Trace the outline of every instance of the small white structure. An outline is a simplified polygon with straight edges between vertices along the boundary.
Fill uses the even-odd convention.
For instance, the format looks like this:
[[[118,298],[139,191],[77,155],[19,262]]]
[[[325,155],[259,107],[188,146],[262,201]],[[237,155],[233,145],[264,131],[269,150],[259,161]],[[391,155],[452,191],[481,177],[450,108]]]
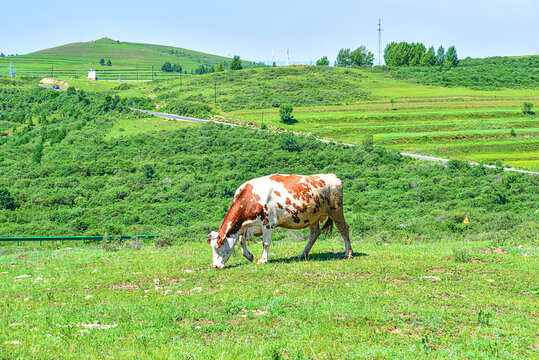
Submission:
[[[97,80],[97,78],[96,71],[94,69],[90,69],[88,72],[88,80]]]

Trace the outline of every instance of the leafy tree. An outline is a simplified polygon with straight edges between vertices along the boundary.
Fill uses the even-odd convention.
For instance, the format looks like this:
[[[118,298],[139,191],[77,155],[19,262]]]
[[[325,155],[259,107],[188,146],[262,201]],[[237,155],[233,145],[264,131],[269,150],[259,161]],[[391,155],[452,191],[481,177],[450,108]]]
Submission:
[[[336,59],[336,66],[341,67],[347,67],[352,66],[351,50],[349,49],[350,48],[346,49],[342,48],[339,52]]]
[[[436,58],[436,64],[439,65],[443,65],[445,58],[445,51],[444,47],[440,45],[440,46],[437,51]]]
[[[195,70],[195,74],[199,75],[207,73],[211,73],[215,72],[215,69],[213,65],[207,65],[201,64],[203,65],[199,65]]]
[[[112,66],[111,60],[109,59],[108,58],[107,65],[108,66]]]
[[[435,53],[434,48],[432,45],[421,59],[420,65],[425,66],[432,66],[436,64],[436,57]]]
[[[328,56],[325,56],[316,61],[316,66],[329,66],[329,61],[327,57]]]
[[[525,114],[533,114],[532,110],[533,104],[534,103],[528,102],[524,102],[522,106],[522,112]]]
[[[384,60],[387,66],[405,66],[409,65],[414,54],[414,46],[406,42],[397,43],[393,42],[386,46],[384,53]]]
[[[363,139],[362,142],[363,149],[367,151],[371,151],[373,149],[373,145],[374,143],[372,134],[368,133],[370,134],[366,134]]]
[[[42,142],[39,142],[34,149],[33,158],[33,162],[38,163],[40,164],[43,153],[43,146]]]
[[[5,55],[2,51],[2,53],[0,53],[0,57],[5,57]]]
[[[290,122],[294,120],[292,114],[293,109],[292,105],[288,104],[282,104],[279,109],[279,111],[280,117],[282,122],[286,123]]]
[[[411,46],[411,56],[409,62],[409,66],[413,66],[420,65],[422,59],[425,55],[426,54],[426,50],[425,46],[421,43],[412,43]]]
[[[66,91],[68,94],[72,94],[76,93],[76,90],[74,86],[69,86]]]
[[[281,141],[280,141],[282,149],[291,152],[298,152],[302,149],[301,148],[297,141],[297,137],[292,134],[292,133],[287,132],[281,135]]]
[[[449,66],[457,66],[459,62],[457,54],[456,49],[454,46],[450,46],[452,47],[448,48],[444,61],[444,65]]]
[[[230,70],[239,70],[243,69],[240,57],[237,55],[235,56],[234,56],[230,64]]]
[[[224,66],[222,62],[218,65],[218,66],[215,71],[218,72],[223,72],[224,70]]]
[[[272,67],[276,67],[276,64],[274,60],[272,66]]]
[[[149,180],[153,179],[155,176],[155,171],[151,165],[150,164],[146,164],[143,166],[143,170],[145,178]]]
[[[17,206],[14,199],[10,193],[7,189],[0,189],[0,208],[6,209],[9,210],[14,210]]]
[[[174,63],[171,68],[171,71],[174,72],[180,73],[182,70],[182,66],[180,64],[176,63]]]
[[[365,46],[362,45],[350,53],[350,57],[351,59],[352,65],[357,66],[373,66],[374,56],[371,52],[367,50]]]
[[[105,65],[105,61],[104,58],[101,58],[99,62],[100,65],[103,66]]]
[[[172,72],[172,66],[170,62],[169,61],[165,61],[167,62],[164,62],[161,68],[162,71],[167,72]]]

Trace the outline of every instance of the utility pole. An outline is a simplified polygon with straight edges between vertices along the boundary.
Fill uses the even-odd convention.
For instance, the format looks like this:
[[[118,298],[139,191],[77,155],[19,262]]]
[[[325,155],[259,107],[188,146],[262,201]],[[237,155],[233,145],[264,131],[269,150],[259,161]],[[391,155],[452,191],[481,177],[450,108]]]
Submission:
[[[419,178],[418,195],[418,207],[420,207],[421,201],[421,165],[419,165]]]
[[[378,34],[379,32],[378,41],[378,64],[380,67],[381,63],[381,33],[383,29],[381,27],[381,19],[379,19],[378,28]]]
[[[51,65],[51,78],[54,78],[54,65]]]
[[[138,69],[138,64],[136,67],[136,80],[138,83],[139,78]]]
[[[151,75],[152,77],[152,82],[154,79],[154,66],[152,65]]]
[[[216,92],[216,80],[214,80],[214,103],[216,106],[216,97],[217,99]]]

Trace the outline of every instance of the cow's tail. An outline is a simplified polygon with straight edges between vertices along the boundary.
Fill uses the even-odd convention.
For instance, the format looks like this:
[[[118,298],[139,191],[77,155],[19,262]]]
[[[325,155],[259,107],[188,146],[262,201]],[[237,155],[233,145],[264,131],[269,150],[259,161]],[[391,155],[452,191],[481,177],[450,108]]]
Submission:
[[[321,229],[321,232],[328,234],[332,234],[331,233],[333,229],[333,224],[334,224],[332,219],[328,215],[328,218],[326,222],[324,224]]]

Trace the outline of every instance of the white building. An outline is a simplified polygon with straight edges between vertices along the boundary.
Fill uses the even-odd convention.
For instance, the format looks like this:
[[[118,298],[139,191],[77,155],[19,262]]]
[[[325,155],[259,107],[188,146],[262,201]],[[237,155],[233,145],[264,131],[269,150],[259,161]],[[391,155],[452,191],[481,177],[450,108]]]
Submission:
[[[90,69],[88,72],[88,80],[97,80],[97,78],[96,71],[94,69]]]

